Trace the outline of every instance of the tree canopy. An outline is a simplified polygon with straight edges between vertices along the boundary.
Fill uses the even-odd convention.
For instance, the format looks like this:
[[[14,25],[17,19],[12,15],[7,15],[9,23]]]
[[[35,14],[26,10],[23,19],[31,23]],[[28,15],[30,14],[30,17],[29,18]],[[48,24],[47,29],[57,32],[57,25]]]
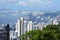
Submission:
[[[33,30],[25,33],[21,38],[24,40],[60,40],[60,24],[56,25],[47,25],[46,28],[41,29],[43,30]]]

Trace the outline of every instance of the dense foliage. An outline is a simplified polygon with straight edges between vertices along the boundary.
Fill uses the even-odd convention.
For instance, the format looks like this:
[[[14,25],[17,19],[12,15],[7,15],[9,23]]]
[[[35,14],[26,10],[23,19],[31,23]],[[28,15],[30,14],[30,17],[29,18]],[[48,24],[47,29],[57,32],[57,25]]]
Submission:
[[[60,40],[60,24],[56,25],[47,25],[46,28],[41,29],[43,30],[34,30],[27,32],[25,32],[27,33],[22,36],[20,37],[24,40]]]

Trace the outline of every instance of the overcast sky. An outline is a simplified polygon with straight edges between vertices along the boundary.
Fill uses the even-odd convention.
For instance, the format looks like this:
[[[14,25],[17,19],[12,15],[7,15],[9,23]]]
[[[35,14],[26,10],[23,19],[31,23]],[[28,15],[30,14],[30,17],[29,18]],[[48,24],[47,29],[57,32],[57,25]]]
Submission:
[[[30,10],[43,11],[51,11],[49,10],[57,11],[55,10],[60,11],[60,0],[0,0],[0,9],[8,9],[21,10]]]

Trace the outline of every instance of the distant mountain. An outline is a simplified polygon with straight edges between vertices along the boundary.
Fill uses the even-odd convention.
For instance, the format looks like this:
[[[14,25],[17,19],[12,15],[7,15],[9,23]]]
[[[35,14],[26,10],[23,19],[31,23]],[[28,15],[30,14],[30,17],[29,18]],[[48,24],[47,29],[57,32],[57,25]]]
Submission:
[[[0,10],[0,24],[15,23],[16,23],[18,18],[22,17],[26,18],[24,19],[29,21],[30,20],[37,23],[42,22],[48,22],[49,19],[50,21],[51,17],[53,19],[59,15],[60,15],[60,12],[59,11],[53,12],[46,12],[34,11],[25,11],[13,10]]]

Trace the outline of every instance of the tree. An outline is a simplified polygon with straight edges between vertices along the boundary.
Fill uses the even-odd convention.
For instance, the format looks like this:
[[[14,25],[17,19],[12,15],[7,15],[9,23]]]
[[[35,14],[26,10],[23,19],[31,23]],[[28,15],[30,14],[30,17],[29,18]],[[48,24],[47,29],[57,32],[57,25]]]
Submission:
[[[24,40],[28,39],[31,40],[60,40],[60,24],[56,25],[47,25],[45,29],[44,27],[43,30],[34,30],[27,32],[26,31],[26,35],[25,33],[23,37],[24,37]]]

